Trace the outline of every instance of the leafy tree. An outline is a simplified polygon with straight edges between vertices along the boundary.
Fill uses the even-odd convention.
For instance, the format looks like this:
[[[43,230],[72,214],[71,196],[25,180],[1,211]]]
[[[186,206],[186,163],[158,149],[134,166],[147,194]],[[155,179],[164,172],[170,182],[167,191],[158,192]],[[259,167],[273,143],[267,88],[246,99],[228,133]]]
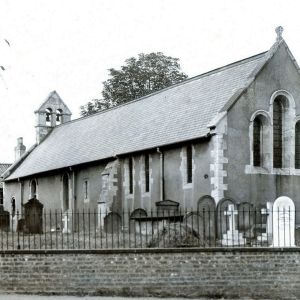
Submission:
[[[138,55],[138,58],[132,57],[126,60],[124,67],[123,65],[119,71],[113,68],[109,69],[110,78],[103,83],[102,100],[95,99],[80,107],[82,116],[86,116],[101,110],[127,102],[149,94],[179,82],[187,78],[187,75],[181,72],[180,69],[179,59],[167,56],[160,52],[156,53],[144,54],[142,53]]]

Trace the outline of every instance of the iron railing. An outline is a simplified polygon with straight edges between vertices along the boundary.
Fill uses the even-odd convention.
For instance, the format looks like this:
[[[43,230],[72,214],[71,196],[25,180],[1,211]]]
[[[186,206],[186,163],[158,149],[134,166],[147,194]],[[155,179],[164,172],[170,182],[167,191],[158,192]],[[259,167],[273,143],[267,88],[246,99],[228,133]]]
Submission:
[[[104,212],[100,210],[76,211],[63,212],[56,210],[52,211],[44,209],[40,213],[33,211],[22,214],[18,212],[13,214],[6,212],[0,213],[0,250],[61,249],[103,249],[126,248],[152,248],[195,247],[289,247],[300,246],[300,212],[288,209],[277,210],[257,209],[241,210],[228,207],[224,210],[216,209],[206,209],[193,211],[176,209],[172,210],[154,210],[146,212],[145,210],[139,209],[132,212]]]

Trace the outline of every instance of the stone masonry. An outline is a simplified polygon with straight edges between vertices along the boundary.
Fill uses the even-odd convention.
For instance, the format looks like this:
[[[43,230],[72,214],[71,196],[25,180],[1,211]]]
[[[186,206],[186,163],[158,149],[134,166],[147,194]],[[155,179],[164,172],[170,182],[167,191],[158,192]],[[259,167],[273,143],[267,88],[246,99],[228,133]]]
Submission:
[[[3,251],[0,258],[0,293],[92,295],[130,296],[189,297],[235,298],[248,297],[256,299],[300,299],[300,250],[295,248],[284,249],[246,249],[213,249],[127,249],[77,252],[67,251],[40,251],[35,253],[7,252]]]

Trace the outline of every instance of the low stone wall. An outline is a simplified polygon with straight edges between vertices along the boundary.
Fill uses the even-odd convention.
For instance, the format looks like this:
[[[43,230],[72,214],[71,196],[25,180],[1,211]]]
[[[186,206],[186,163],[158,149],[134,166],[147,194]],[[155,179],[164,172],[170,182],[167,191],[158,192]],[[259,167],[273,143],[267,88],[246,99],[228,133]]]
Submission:
[[[141,249],[85,251],[27,251],[2,251],[0,261],[0,293],[64,294],[81,295],[112,295],[127,296],[194,297],[231,298],[250,297],[258,299],[266,298],[271,299],[300,299],[300,248],[278,249],[263,248],[259,249],[239,249]]]

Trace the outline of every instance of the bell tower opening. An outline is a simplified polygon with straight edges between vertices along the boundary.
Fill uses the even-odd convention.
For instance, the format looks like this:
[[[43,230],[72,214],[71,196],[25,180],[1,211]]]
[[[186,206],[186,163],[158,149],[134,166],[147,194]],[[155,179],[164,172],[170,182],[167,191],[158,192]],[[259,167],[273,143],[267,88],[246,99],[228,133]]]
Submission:
[[[57,109],[56,112],[56,125],[59,125],[63,123],[62,121],[62,117],[63,113],[62,109]]]
[[[55,126],[59,125],[66,122],[70,121],[72,113],[67,106],[60,97],[56,91],[52,91],[49,95],[39,108],[35,111],[36,119],[36,126],[35,124],[36,132],[36,142],[39,144]]]
[[[50,108],[46,108],[46,126],[52,126],[52,109]]]

